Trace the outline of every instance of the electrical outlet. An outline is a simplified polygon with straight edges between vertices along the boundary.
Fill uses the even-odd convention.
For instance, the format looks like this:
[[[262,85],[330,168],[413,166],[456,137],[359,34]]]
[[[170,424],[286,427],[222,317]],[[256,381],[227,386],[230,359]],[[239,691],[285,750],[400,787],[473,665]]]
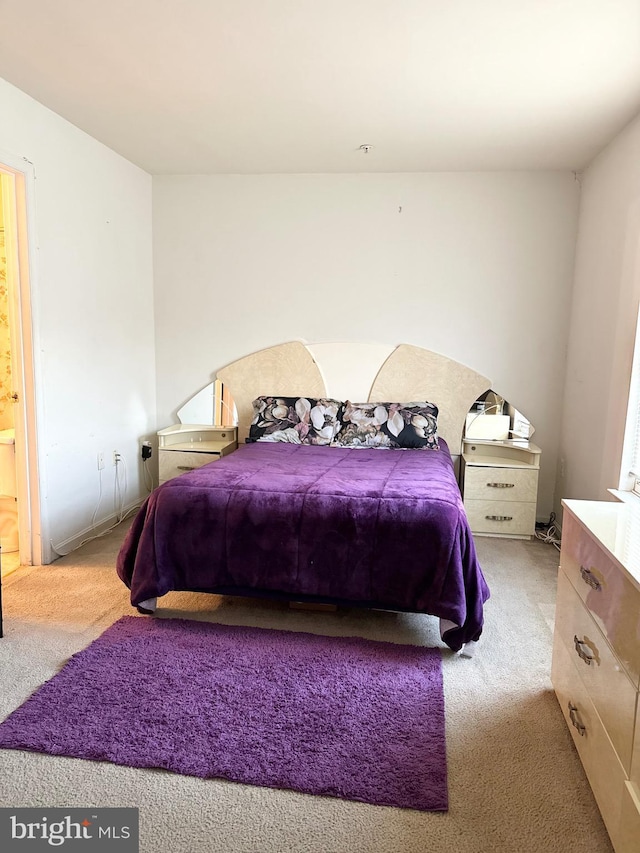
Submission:
[[[104,453],[100,451],[97,455],[97,466],[98,470],[102,470],[105,468]]]

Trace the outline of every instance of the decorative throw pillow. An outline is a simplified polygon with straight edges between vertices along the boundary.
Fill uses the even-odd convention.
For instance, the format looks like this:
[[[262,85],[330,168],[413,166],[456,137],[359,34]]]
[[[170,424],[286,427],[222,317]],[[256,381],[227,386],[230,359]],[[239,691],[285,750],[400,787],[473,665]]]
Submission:
[[[287,442],[310,445],[329,445],[335,438],[341,428],[339,413],[343,402],[330,399],[321,399],[301,397],[287,397],[261,396],[253,401],[254,415],[249,434],[249,441]]]
[[[346,400],[342,413],[342,430],[333,443],[345,447],[374,447],[394,449],[401,448],[428,449],[439,450],[437,431],[438,408],[433,404],[426,402],[394,403],[353,403]]]

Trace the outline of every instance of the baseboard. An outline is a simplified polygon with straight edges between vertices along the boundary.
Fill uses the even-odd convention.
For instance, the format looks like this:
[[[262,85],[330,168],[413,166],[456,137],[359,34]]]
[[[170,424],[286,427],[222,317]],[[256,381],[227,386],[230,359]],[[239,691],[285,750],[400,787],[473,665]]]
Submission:
[[[65,555],[77,549],[81,545],[94,538],[101,536],[111,528],[116,526],[118,522],[118,514],[115,512],[93,525],[87,527],[65,540],[56,544],[51,543],[52,559]],[[123,514],[123,520],[140,507],[145,498],[141,498],[125,506]]]

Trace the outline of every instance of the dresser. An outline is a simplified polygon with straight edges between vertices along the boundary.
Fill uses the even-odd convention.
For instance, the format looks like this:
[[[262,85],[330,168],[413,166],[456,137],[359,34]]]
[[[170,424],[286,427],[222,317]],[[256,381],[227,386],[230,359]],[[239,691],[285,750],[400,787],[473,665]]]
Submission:
[[[563,522],[551,676],[554,689],[616,853],[640,853],[640,715],[638,705],[638,692],[640,688],[640,509],[627,503],[563,500]]]
[[[237,431],[235,427],[178,424],[158,431],[159,485],[179,475],[218,460],[237,448]]]
[[[526,440],[486,440],[464,438],[463,442],[462,465],[462,491],[465,508],[473,534],[499,537],[529,539],[535,532],[537,497],[541,452],[540,448]]]

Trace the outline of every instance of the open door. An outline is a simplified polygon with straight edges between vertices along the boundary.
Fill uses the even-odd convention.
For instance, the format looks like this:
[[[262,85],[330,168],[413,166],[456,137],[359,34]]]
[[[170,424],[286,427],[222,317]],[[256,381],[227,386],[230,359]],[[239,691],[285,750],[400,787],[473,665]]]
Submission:
[[[21,565],[42,565],[42,544],[40,520],[40,501],[37,460],[37,445],[30,286],[25,173],[2,162],[4,158],[0,155],[0,187],[2,203],[8,298],[8,314],[10,334],[12,391],[15,437],[16,467],[16,486],[18,509],[19,554]]]

